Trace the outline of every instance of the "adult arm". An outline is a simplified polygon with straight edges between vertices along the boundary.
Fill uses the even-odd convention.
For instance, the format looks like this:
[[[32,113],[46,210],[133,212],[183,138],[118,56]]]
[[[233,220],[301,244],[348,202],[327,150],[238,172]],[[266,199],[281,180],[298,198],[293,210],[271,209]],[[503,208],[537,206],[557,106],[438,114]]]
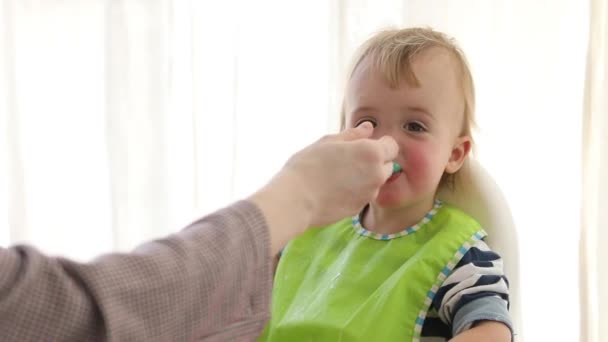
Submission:
[[[108,254],[87,263],[78,263],[66,259],[47,257],[32,247],[20,246],[0,250],[0,341],[79,340],[138,340],[155,341],[200,339],[235,340],[249,340],[260,332],[268,316],[272,271],[272,258],[285,243],[311,226],[329,223],[357,211],[375,195],[392,170],[390,162],[397,154],[397,145],[389,137],[377,141],[362,139],[371,136],[372,125],[365,124],[334,136],[328,136],[294,155],[280,172],[263,188],[249,198],[203,218],[182,231],[167,238],[147,243],[128,254]]]

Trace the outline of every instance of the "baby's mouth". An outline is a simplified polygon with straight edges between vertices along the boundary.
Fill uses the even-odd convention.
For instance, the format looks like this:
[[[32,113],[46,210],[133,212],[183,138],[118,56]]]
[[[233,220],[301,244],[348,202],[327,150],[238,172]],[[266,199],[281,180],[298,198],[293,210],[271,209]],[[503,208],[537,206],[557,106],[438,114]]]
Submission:
[[[390,183],[396,180],[403,172],[404,171],[400,170],[396,172],[395,172],[389,177],[385,183],[386,184]]]

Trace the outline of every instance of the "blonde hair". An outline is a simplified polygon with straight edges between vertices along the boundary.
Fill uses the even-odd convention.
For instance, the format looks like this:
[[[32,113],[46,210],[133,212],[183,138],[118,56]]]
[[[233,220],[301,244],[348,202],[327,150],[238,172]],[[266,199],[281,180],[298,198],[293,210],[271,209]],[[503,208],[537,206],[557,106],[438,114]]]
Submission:
[[[449,52],[454,59],[459,69],[460,83],[464,99],[463,119],[463,126],[461,130],[461,136],[469,136],[473,145],[472,131],[475,126],[475,95],[473,78],[465,55],[454,39],[442,33],[429,28],[415,27],[417,28],[395,29],[382,31],[376,34],[363,43],[356,53],[353,63],[349,71],[347,80],[351,79],[354,73],[363,60],[368,59],[372,67],[383,75],[391,87],[397,88],[402,80],[406,80],[411,86],[419,87],[419,81],[413,71],[411,65],[412,59],[420,53],[432,48],[439,47]],[[441,184],[453,188],[455,180],[454,175],[444,174]],[[343,102],[340,121],[341,130],[345,129],[346,123],[346,114]]]
[[[461,135],[472,136],[472,131],[475,126],[474,112],[475,108],[475,95],[472,75],[464,53],[453,39],[443,33],[427,28],[408,28],[381,31],[364,42],[357,52],[353,63],[348,74],[348,81],[352,78],[353,74],[364,59],[369,58],[374,69],[382,73],[391,87],[397,88],[400,82],[404,79],[412,86],[419,86],[419,82],[411,67],[411,60],[420,53],[434,47],[440,47],[450,52],[459,67],[461,86],[464,98],[463,126]],[[345,128],[346,112],[343,104],[340,121],[341,129]]]

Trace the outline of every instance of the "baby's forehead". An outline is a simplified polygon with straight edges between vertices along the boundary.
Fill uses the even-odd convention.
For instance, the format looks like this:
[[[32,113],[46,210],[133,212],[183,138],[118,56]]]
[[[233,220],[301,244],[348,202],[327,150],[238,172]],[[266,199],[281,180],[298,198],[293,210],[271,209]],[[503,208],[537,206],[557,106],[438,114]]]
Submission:
[[[364,57],[353,71],[347,86],[347,100],[352,100],[352,97],[369,96],[374,93],[374,88],[383,88],[387,87],[394,90],[407,90],[407,94],[416,93],[421,96],[432,92],[435,96],[428,100],[436,99],[451,93],[457,93],[462,96],[463,83],[461,70],[455,57],[448,51],[442,48],[430,48],[420,52],[411,58],[400,61],[396,60],[391,63],[385,58],[384,59],[371,55]]]
[[[445,49],[430,49],[423,51],[401,65],[391,65],[380,63],[371,56],[366,56],[356,67],[348,84],[345,101],[346,115],[351,114],[360,107],[409,108],[407,107],[423,108],[439,117],[449,116],[456,119],[455,123],[459,125],[463,120],[464,97],[463,84],[456,59]]]
[[[441,47],[429,47],[407,58],[387,57],[383,55],[371,53],[360,60],[353,69],[349,78],[348,83],[350,85],[372,77],[381,79],[385,82],[392,88],[396,88],[404,86],[415,87],[420,87],[422,82],[431,82],[435,81],[439,84],[450,83],[460,86],[462,74],[462,68],[457,57],[450,51]]]

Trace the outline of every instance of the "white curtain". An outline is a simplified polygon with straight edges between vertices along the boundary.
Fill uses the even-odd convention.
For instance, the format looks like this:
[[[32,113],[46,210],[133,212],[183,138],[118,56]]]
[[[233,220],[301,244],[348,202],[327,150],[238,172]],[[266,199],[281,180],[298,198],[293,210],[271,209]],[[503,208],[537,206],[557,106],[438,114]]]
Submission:
[[[83,259],[113,249],[128,250],[141,241],[175,231],[193,218],[246,195],[262,185],[292,152],[329,131],[329,11],[325,2],[295,5],[282,2],[133,0],[123,1],[79,0],[45,1],[2,0],[2,108],[2,169],[2,223],[3,245],[27,240],[50,252]]]
[[[35,244],[47,252],[83,259],[112,250],[128,250],[138,243],[176,231],[193,218],[249,194],[264,183],[293,152],[326,133],[336,131],[346,65],[355,47],[373,32],[387,26],[426,25],[456,36],[469,57],[477,86],[478,112],[477,156],[495,178],[510,203],[521,239],[521,282],[525,339],[532,341],[576,341],[579,337],[578,259],[576,238],[580,232],[581,171],[583,118],[582,110],[590,6],[577,0],[464,0],[320,0],[316,1],[76,0],[0,0],[0,185],[0,244],[5,245],[23,242]]]
[[[605,341],[608,335],[608,269],[603,265],[608,258],[608,251],[605,247],[608,243],[608,179],[608,102],[608,0],[591,0],[591,19],[587,60],[586,87],[584,107],[583,192],[582,226],[581,245],[581,342],[596,342]]]

